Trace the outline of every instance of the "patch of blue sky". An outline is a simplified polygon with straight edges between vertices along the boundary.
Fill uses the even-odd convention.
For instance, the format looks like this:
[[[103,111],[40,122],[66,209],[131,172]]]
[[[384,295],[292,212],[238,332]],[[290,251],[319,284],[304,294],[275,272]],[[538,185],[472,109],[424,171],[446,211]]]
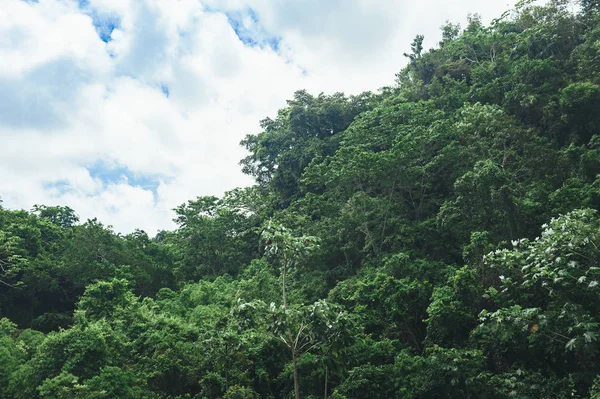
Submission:
[[[242,43],[251,47],[271,47],[276,53],[279,49],[281,38],[275,35],[271,34],[263,27],[257,14],[252,8],[246,8],[241,10],[225,12],[230,25]]]
[[[164,95],[168,98],[170,94],[169,88],[167,84],[165,83],[161,83],[160,88]]]
[[[53,194],[57,195],[61,195],[73,191],[72,185],[66,180],[57,180],[55,181],[47,182],[43,184],[44,190],[49,191]]]
[[[89,0],[77,0],[80,9],[92,19],[93,24],[100,39],[106,43],[111,41],[112,32],[116,29],[120,27],[121,22],[119,16],[112,14],[101,14],[91,7]]]
[[[99,17],[94,15],[96,14],[92,14],[92,19],[97,32],[101,40],[107,43],[112,40],[112,32],[120,26],[120,20],[117,16]]]
[[[157,189],[163,177],[159,175],[152,175],[135,173],[125,166],[121,165],[112,164],[104,162],[97,162],[86,167],[91,177],[95,179],[99,179],[104,185],[112,184],[125,183],[131,186],[138,187],[143,189],[152,191],[155,197],[157,196]]]

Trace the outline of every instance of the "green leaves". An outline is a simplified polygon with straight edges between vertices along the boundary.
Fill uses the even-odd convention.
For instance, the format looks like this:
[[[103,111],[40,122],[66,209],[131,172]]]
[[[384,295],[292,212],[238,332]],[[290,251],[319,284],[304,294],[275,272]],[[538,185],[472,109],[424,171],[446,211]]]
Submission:
[[[265,244],[264,250],[267,257],[280,261],[283,266],[292,267],[305,259],[319,248],[318,239],[313,236],[294,236],[290,230],[272,221],[268,221],[261,235],[261,239]]]
[[[236,275],[245,263],[249,263],[258,246],[259,225],[262,221],[255,203],[254,192],[250,190],[234,190],[221,199],[214,197],[200,197],[174,209],[177,215],[175,220],[180,226],[176,234],[169,236],[167,242],[175,244],[174,254],[177,258],[174,272],[178,280],[182,283],[194,281],[206,276],[216,277],[225,274]]]
[[[257,135],[249,135],[241,143],[251,154],[240,162],[245,173],[254,177],[259,185],[270,187],[279,197],[280,204],[286,206],[299,196],[298,182],[305,168],[313,159],[333,154],[337,148],[339,140],[338,134],[346,129],[356,115],[370,107],[371,93],[365,93],[355,97],[347,98],[341,93],[328,96],[322,94],[315,97],[304,91],[299,91],[294,94],[294,99],[288,102],[288,108],[280,110],[275,120],[267,118],[261,122],[262,132]]]
[[[543,227],[541,235],[534,240],[514,240],[512,250],[507,249],[494,251],[485,257],[485,263],[499,272],[502,291],[493,297],[497,311],[482,311],[480,317],[481,325],[471,334],[474,340],[480,342],[489,341],[486,345],[491,355],[502,353],[511,357],[522,357],[525,350],[527,360],[545,359],[547,365],[561,364],[570,372],[576,372],[582,378],[591,378],[587,370],[580,368],[582,364],[592,365],[599,349],[597,340],[600,333],[599,304],[596,284],[598,271],[596,265],[600,259],[600,252],[598,251],[600,224],[596,211],[584,208],[553,219]],[[520,354],[515,351],[520,347]]]
[[[129,282],[124,279],[114,279],[111,281],[101,282],[88,286],[84,294],[79,303],[78,310],[85,312],[86,317],[95,320],[114,317],[115,313],[135,303],[135,298],[130,291]]]

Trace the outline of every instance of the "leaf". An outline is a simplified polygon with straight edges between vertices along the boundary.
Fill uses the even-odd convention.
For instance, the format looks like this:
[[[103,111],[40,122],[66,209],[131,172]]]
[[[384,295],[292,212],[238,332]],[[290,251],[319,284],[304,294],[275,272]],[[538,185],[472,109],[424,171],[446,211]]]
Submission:
[[[583,334],[586,343],[589,343],[597,340],[597,334],[591,331],[588,331]]]

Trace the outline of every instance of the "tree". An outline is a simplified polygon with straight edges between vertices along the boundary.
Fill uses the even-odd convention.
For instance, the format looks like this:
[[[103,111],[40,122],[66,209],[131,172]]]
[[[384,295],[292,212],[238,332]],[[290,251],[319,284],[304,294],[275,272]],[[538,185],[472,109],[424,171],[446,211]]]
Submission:
[[[261,236],[265,244],[265,255],[273,260],[280,265],[281,274],[282,298],[283,307],[287,310],[287,293],[286,289],[288,273],[296,266],[300,264],[309,255],[318,249],[318,241],[316,237],[310,236],[293,236],[290,230],[269,220]]]
[[[176,222],[180,226],[175,237],[178,260],[175,270],[176,277],[182,283],[189,281],[194,281],[208,275],[215,277],[226,273],[236,275],[243,265],[250,262],[258,244],[258,226],[260,222],[260,216],[256,214],[251,202],[251,193],[232,192],[222,199],[208,196],[198,198],[176,208]]]
[[[288,314],[287,292],[286,289],[288,272],[306,256],[317,248],[317,241],[315,237],[306,236],[294,237],[289,230],[270,221],[269,221],[265,229],[262,234],[262,238],[265,242],[265,254],[269,257],[274,258],[281,266],[281,276],[283,312],[281,315],[287,318]],[[294,389],[296,399],[300,399],[300,391],[297,361],[298,357],[298,352],[306,349],[305,346],[311,342],[309,335],[302,335],[303,331],[309,323],[298,312],[292,312],[294,324],[299,326],[296,334],[289,329],[289,322],[283,320],[285,332],[276,328],[274,331],[290,350],[292,355],[294,380]],[[271,307],[271,313],[276,314],[274,304]],[[276,325],[281,322],[275,322]],[[300,339],[306,339],[306,342]]]
[[[298,366],[298,359],[304,354],[320,349],[325,356],[336,356],[348,340],[348,319],[346,314],[340,307],[331,305],[322,300],[310,305],[293,305],[289,307],[277,306],[272,302],[268,307],[263,301],[244,302],[240,299],[234,313],[236,317],[244,328],[257,327],[257,321],[266,319],[266,324],[262,326],[267,334],[277,341],[283,344],[290,352],[292,359],[294,391],[295,398],[300,399],[301,393]],[[325,381],[325,393],[327,396],[327,375]]]

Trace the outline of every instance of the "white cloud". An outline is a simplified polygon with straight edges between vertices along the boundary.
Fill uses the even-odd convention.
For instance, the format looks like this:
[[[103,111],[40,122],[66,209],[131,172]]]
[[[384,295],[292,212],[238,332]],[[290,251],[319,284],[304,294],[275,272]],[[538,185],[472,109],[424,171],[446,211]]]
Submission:
[[[198,195],[218,194],[251,181],[241,174],[238,162],[245,154],[238,144],[246,134],[259,132],[258,121],[274,114],[296,90],[356,93],[389,85],[405,62],[403,55],[415,35],[424,33],[432,46],[439,37],[439,27],[447,19],[463,23],[468,12],[479,12],[489,21],[508,7],[501,2],[423,0],[419,2],[379,0],[204,0],[89,0],[83,7],[75,0],[40,0],[36,2],[4,0],[0,12],[0,141],[0,194],[6,207],[30,209],[36,203],[70,205],[84,218],[96,217],[124,233],[139,227],[153,234],[158,229],[172,227],[172,208]],[[234,23],[239,35],[260,45],[244,45],[230,24]],[[101,176],[96,169],[116,166]],[[108,44],[100,39],[111,35]]]

